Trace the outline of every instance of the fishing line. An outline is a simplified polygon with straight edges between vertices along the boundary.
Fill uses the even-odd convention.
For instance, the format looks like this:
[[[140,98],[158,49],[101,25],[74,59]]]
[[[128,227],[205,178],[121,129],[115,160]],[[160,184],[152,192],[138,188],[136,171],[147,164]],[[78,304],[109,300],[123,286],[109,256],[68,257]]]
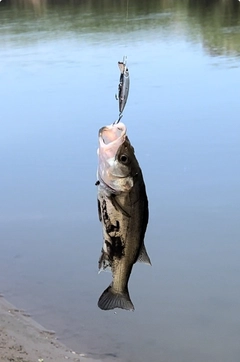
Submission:
[[[127,0],[127,7],[126,14],[126,18],[125,23],[126,21],[126,26],[127,28],[128,16],[129,2],[129,0]]]
[[[118,118],[114,123],[113,121],[113,125],[119,123],[121,119],[123,116],[123,111],[127,101],[129,90],[130,81],[129,76],[129,72],[127,66],[127,56],[125,55],[123,56],[123,60],[122,62],[118,61],[118,65],[120,70],[120,76],[118,88],[118,95],[115,94],[115,98],[119,101],[119,114]],[[127,29],[127,26],[129,14],[129,0],[127,0],[125,24],[125,29]],[[127,46],[125,41],[125,43],[125,49]]]

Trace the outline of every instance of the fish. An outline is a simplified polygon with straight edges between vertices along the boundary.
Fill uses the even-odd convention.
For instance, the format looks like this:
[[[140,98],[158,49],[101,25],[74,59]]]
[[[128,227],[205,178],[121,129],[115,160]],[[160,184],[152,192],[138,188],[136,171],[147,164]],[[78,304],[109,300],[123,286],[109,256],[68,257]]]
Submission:
[[[118,95],[117,99],[119,100],[119,111],[120,115],[121,115],[125,107],[127,101],[129,90],[130,82],[129,71],[126,65],[126,61],[124,56],[123,62],[120,62],[119,60],[118,64],[120,71],[120,77],[118,89]]]
[[[137,261],[152,265],[150,259],[145,248],[144,239],[149,217],[148,202],[145,185],[142,172],[136,157],[134,149],[129,140],[127,134],[127,129],[124,123],[120,122],[118,123],[103,127],[99,131],[99,136],[97,184],[98,190],[98,211],[99,219],[102,224],[103,236],[103,244],[99,261],[99,271],[108,270],[112,271],[112,282],[107,289],[103,292],[98,301],[98,307],[103,310],[109,310],[117,308],[128,310],[134,310],[134,306],[131,300],[128,288],[128,282],[134,265]]]

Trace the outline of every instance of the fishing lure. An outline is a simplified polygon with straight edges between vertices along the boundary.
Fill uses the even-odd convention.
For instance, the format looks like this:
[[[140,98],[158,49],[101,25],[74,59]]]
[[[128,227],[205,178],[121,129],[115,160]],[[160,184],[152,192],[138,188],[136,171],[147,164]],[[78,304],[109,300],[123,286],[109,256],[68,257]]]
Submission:
[[[126,104],[128,96],[130,83],[129,71],[127,67],[126,61],[127,57],[125,55],[122,62],[119,61],[118,64],[120,71],[120,77],[118,89],[118,94],[116,97],[116,98],[119,102],[119,117],[117,121],[114,123],[118,123],[122,117],[122,114]]]

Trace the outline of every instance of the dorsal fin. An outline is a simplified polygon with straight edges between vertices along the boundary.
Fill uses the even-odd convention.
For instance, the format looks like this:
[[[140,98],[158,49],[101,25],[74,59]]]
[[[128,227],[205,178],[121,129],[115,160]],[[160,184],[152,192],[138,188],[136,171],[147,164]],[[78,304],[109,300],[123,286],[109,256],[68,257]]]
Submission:
[[[149,257],[145,247],[144,242],[141,247],[137,261],[140,262],[150,265],[152,265]]]

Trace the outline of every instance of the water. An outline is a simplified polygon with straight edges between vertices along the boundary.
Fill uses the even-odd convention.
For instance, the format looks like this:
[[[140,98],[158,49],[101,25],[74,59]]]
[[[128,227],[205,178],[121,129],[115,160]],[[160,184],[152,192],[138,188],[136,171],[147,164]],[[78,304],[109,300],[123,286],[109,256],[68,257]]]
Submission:
[[[75,350],[110,361],[152,362],[235,362],[239,359],[240,249],[239,245],[240,191],[240,131],[239,120],[240,34],[239,1],[209,1],[207,6],[201,1],[159,1],[137,2],[87,1],[4,1],[0,2],[0,163],[1,167],[0,218],[0,289],[10,301],[30,312],[37,321],[56,331],[61,340]],[[97,274],[97,263],[101,248],[101,227],[97,216],[96,197],[97,135],[99,127],[113,122],[118,117],[118,105],[114,98],[119,78],[117,63],[127,53],[131,80],[130,93],[123,120],[128,125],[128,132],[144,174],[150,205],[150,219],[145,243],[154,266],[136,265],[130,279],[130,293],[136,309],[134,313],[119,310],[108,312],[100,311],[96,305],[98,298],[112,278],[108,273]]]

